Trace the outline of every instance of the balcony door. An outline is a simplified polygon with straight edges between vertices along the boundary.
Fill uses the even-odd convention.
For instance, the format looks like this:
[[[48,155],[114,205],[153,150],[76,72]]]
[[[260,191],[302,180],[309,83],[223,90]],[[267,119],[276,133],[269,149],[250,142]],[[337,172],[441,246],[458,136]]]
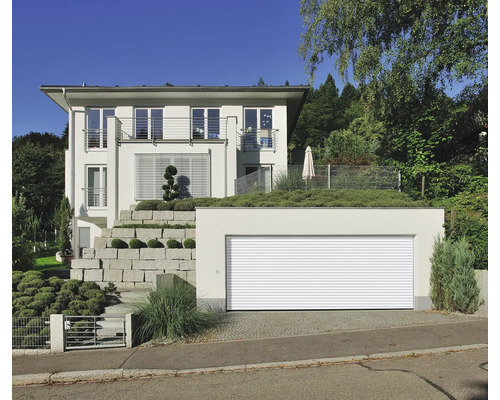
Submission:
[[[107,166],[88,166],[87,169],[87,177],[86,200],[87,207],[107,207]]]
[[[135,111],[135,139],[163,139],[163,109],[155,108],[137,108]]]
[[[87,110],[87,148],[92,149],[107,148],[107,117],[115,115],[115,109],[93,108]]]

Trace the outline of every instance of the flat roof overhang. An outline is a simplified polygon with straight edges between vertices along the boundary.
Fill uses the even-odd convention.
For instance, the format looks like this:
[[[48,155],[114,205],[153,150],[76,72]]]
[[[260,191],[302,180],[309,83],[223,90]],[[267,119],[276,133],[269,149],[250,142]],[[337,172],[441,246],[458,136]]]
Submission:
[[[169,99],[185,101],[192,104],[193,101],[214,100],[227,101],[250,102],[255,101],[255,105],[264,100],[285,100],[287,107],[288,138],[289,139],[298,119],[301,110],[311,87],[302,85],[298,86],[267,86],[263,87],[255,86],[133,86],[129,87],[111,86],[61,86],[43,85],[39,89],[67,112],[75,106],[138,105],[148,104],[153,105]]]

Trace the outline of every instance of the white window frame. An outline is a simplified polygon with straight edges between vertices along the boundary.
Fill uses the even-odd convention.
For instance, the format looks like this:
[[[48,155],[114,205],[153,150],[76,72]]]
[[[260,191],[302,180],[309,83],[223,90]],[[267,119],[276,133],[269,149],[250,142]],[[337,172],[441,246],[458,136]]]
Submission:
[[[159,110],[162,112],[161,121],[161,134],[153,139],[163,139],[165,130],[164,123],[164,118],[165,112],[164,108],[160,107],[134,107],[134,138],[137,139],[151,140],[153,137],[153,129],[152,124],[153,118],[161,118],[159,117],[152,117],[152,110]],[[147,118],[147,137],[143,137],[137,138],[137,122],[138,118]],[[147,110],[147,117],[137,117],[137,110]]]
[[[191,113],[192,129],[191,128],[192,135],[192,139],[196,139],[194,129],[195,131],[194,122],[194,110],[204,110],[204,122],[203,135],[203,139],[216,139],[220,138],[221,134],[221,122],[220,124],[221,116],[220,118],[221,112],[221,107],[191,107]],[[217,110],[219,114],[218,121],[218,129],[219,133],[217,138],[212,138],[208,136],[210,133],[209,118],[208,113],[209,115],[209,110]]]
[[[107,209],[107,165],[105,164],[89,164],[85,166],[85,189],[84,197],[85,195],[84,203],[86,209]],[[99,183],[100,187],[96,188],[91,188],[89,184],[89,169],[99,169]],[[99,189],[99,192],[94,194],[89,191],[92,189]],[[90,196],[94,196],[95,200],[91,202],[89,200]],[[100,204],[95,206],[94,203]]]
[[[116,112],[115,108],[111,107],[87,107],[85,115],[85,133],[86,131],[85,140],[85,149],[95,151],[107,151],[107,118],[104,117],[104,111],[113,111],[113,116],[115,116]],[[99,146],[95,147],[90,147],[89,144],[90,140],[89,139],[90,128],[89,127],[89,115],[91,111],[99,111],[99,128],[96,129],[99,131]],[[104,127],[106,119],[106,129]],[[104,140],[104,136],[106,136],[106,140]]]
[[[243,146],[245,151],[250,150],[254,150],[261,151],[265,150],[276,151],[276,137],[274,133],[278,130],[274,128],[274,123],[275,115],[273,106],[263,106],[261,107],[244,107],[243,114],[243,123],[245,138]],[[257,127],[247,127],[246,110],[256,110]],[[264,110],[271,110],[271,127],[262,128],[261,111]],[[268,131],[265,136],[264,131]]]

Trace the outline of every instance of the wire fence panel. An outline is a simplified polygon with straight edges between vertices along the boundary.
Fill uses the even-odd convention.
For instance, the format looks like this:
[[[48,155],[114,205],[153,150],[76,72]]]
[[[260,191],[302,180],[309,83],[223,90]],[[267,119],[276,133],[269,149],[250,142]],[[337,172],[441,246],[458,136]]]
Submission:
[[[399,189],[400,183],[399,176],[399,172],[396,167],[386,166],[374,166],[368,165],[348,166],[330,165],[331,185],[331,189]]]
[[[126,347],[125,320],[125,316],[120,315],[114,316],[106,316],[105,318],[98,316],[64,316],[65,346],[65,350],[78,349],[103,348],[108,347]]]
[[[271,171],[270,167],[263,167],[256,171],[235,180],[235,194],[243,194],[253,192],[266,192],[266,193],[271,191]]]
[[[12,317],[12,349],[44,349],[50,347],[50,317]]]

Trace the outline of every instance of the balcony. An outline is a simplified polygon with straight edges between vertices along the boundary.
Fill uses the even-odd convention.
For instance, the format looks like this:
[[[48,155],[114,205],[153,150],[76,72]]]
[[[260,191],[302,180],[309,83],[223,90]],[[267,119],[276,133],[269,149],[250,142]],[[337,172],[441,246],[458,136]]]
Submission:
[[[241,148],[244,152],[259,151],[276,151],[277,147],[277,129],[252,129],[246,131],[239,136],[239,144]]]
[[[117,136],[119,141],[146,141],[185,142],[190,142],[219,141],[224,142],[227,138],[227,118],[188,118],[178,117],[156,118],[117,118],[116,122]]]
[[[86,211],[90,208],[103,208],[107,207],[107,188],[83,188],[84,194],[84,204]]]
[[[84,138],[85,144],[84,144],[86,151],[93,150],[99,150],[107,148],[107,129],[84,129]]]

